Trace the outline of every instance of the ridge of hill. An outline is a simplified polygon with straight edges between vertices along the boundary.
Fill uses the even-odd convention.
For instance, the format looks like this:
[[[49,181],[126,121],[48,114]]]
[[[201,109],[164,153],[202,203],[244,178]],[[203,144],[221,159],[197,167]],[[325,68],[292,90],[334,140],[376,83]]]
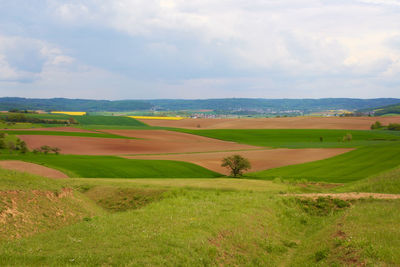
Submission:
[[[400,99],[392,98],[361,99],[351,98],[333,98],[311,99],[275,99],[253,98],[236,98],[214,99],[164,99],[142,100],[101,100],[79,99],[55,98],[49,99],[8,97],[0,98],[0,110],[20,109],[21,110],[44,110],[48,111],[57,110],[80,111],[92,112],[99,111],[108,111],[112,112],[121,111],[144,110],[195,110],[208,109],[221,111],[260,110],[271,112],[297,111],[301,113],[306,113],[329,110],[348,110],[369,109],[381,106],[400,104]]]

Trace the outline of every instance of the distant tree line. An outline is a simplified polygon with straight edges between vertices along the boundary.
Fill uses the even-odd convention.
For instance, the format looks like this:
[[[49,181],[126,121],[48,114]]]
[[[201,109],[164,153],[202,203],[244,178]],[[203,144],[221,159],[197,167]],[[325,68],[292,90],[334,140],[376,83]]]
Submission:
[[[53,124],[78,124],[78,122],[73,118],[72,117],[67,120],[44,119],[37,118],[35,117],[25,116],[25,114],[19,113],[14,113],[12,114],[8,114],[1,117],[2,120],[6,122],[11,122],[32,123]]]
[[[38,114],[38,112],[36,111],[28,110],[24,109],[26,110],[21,110],[13,108],[14,109],[11,109],[7,112],[12,113],[18,113],[33,114]]]
[[[400,124],[396,123],[390,123],[386,126],[384,126],[381,122],[377,121],[373,124],[372,124],[370,128],[373,130],[378,129],[385,129],[395,131],[400,131]]]

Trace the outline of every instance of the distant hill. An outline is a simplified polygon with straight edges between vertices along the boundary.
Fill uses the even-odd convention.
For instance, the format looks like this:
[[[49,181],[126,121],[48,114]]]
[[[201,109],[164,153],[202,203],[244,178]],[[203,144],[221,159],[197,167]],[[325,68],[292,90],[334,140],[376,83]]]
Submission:
[[[396,114],[400,115],[400,104],[393,104],[395,105],[391,105],[385,106],[377,107],[369,109],[360,110],[360,111],[365,112],[372,112],[377,116],[381,116],[389,114]]]
[[[84,111],[91,112],[98,111],[119,111],[142,110],[146,110],[150,109],[154,106],[148,102],[139,100],[122,100],[118,101],[100,100],[72,99],[61,98],[45,99],[15,98],[17,97],[6,97],[4,98],[0,98],[0,110],[20,109],[21,110],[44,110],[49,111],[53,110],[70,111]]]
[[[228,99],[217,99],[195,100],[164,99],[148,101],[159,109],[172,110],[192,110],[201,109],[224,110],[255,110],[259,109],[265,110],[269,109],[273,111],[281,112],[291,110],[298,110],[304,113],[327,110],[337,110],[341,109],[350,110],[364,109],[369,108],[400,103],[400,99],[390,98],[365,99],[343,98],[304,99],[260,99],[238,98],[232,98]]]
[[[72,99],[61,98],[45,99],[35,99],[11,97],[0,98],[0,110],[20,109],[21,110],[44,110],[49,111],[53,110],[76,111],[111,111],[115,112],[120,111],[145,110],[155,109],[158,110],[195,110],[206,109],[222,111],[242,111],[275,112],[298,111],[301,113],[307,113],[319,111],[344,109],[345,110],[352,110],[371,109],[376,107],[400,104],[400,99],[390,98],[365,99],[343,98],[303,99],[265,99],[239,98],[217,99],[193,100],[168,99],[150,100],[116,100],[118,101],[102,100]]]

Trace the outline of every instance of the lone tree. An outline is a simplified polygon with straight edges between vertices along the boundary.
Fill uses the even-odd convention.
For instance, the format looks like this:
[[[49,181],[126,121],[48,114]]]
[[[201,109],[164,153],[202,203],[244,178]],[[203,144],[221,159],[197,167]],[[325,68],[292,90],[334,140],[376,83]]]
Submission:
[[[239,177],[243,175],[243,171],[247,170],[251,168],[251,165],[248,159],[244,158],[237,154],[224,158],[222,162],[221,166],[229,169],[231,173],[231,176],[235,177]]]

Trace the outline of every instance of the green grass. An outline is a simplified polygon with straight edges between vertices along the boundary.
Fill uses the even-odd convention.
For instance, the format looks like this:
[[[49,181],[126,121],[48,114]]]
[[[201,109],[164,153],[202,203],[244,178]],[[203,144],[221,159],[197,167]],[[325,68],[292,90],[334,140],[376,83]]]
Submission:
[[[128,139],[135,139],[135,138],[117,135],[116,134],[104,133],[100,133],[78,132],[69,132],[55,131],[51,131],[50,128],[49,131],[41,131],[19,130],[14,130],[10,131],[6,130],[0,130],[0,132],[3,132],[8,134],[9,135],[42,135],[63,136],[67,136],[84,137],[103,138],[107,138]]]
[[[400,244],[400,213],[396,212],[400,207],[400,201],[396,200],[389,201],[381,200],[362,200],[354,203],[351,208],[344,212],[344,214],[328,224],[324,228],[305,239],[304,246],[301,246],[292,256],[291,266],[398,266],[400,263],[400,254],[398,248]]]
[[[319,217],[307,214],[293,201],[285,202],[262,193],[223,191],[185,190],[173,190],[166,194],[161,201],[154,202],[138,210],[130,210],[99,217],[57,230],[12,242],[0,243],[0,265],[47,265],[60,266],[72,264],[83,266],[113,265],[118,266],[191,266],[236,265],[269,266],[279,264],[300,242],[299,238],[308,230],[317,231],[334,215]]]
[[[400,201],[361,200],[350,203],[327,198],[316,200],[301,200],[279,194],[287,186],[270,182],[232,179],[180,180],[163,180],[159,179],[143,180],[109,179],[72,179],[52,180],[0,169],[0,199],[10,198],[10,201],[0,202],[0,213],[4,205],[16,204],[18,216],[8,216],[6,224],[0,224],[0,266],[221,266],[342,266],[346,265],[395,266],[400,265],[400,212]],[[75,189],[74,196],[59,198],[51,193],[65,187]]]
[[[144,127],[147,125],[135,119],[127,117],[117,116],[74,116],[74,117],[79,123],[79,124],[84,126],[87,125],[97,125],[118,126],[127,126]]]
[[[348,185],[343,188],[340,188],[340,191],[344,192],[348,191],[353,192],[372,192],[383,193],[396,194],[400,194],[400,168],[396,168],[398,169],[391,170],[356,182]]]
[[[52,120],[67,120],[71,117],[75,117],[76,116],[72,116],[64,114],[46,114],[48,113],[42,114],[31,114],[27,113],[29,114],[22,114],[28,117],[32,117],[41,119]]]
[[[159,130],[164,129],[163,127],[143,126],[134,126],[114,125],[76,125],[75,127],[83,129],[92,130],[97,130],[101,131],[102,130],[109,130],[107,129],[114,130]]]
[[[60,170],[72,177],[99,178],[210,178],[223,176],[219,174],[194,164],[184,162],[157,160],[138,160],[128,159],[111,156],[89,156],[67,155],[47,155],[29,153],[25,155],[0,155],[0,160],[12,159],[13,160],[19,160],[36,163]]]
[[[234,191],[251,191],[269,193],[273,193],[300,192],[300,188],[284,183],[277,183],[272,181],[262,180],[237,179],[235,178],[192,178],[186,179],[178,178],[174,179],[166,178],[128,179],[120,179],[116,178],[112,179],[100,178],[93,178],[89,179],[83,178],[75,178],[73,179],[63,180],[65,186],[76,188],[78,189],[82,186],[89,188],[97,186],[106,187],[124,187],[128,188],[133,187],[158,188],[165,189],[177,188],[194,189]]]
[[[400,142],[393,142],[393,144],[369,146],[360,148],[356,150],[327,159],[301,164],[288,166],[247,174],[249,177],[261,179],[273,179],[278,177],[289,180],[299,180],[304,179],[310,181],[319,181],[337,183],[344,183],[362,179],[396,167],[400,165]]]
[[[174,130],[187,133],[228,141],[258,146],[263,146],[279,148],[316,148],[351,147],[357,147],[385,143],[392,140],[400,141],[400,135],[387,131],[372,131],[350,130],[325,130],[303,129],[228,129],[206,130],[198,130],[174,129]],[[352,135],[353,140],[349,142],[345,142],[339,141],[348,133]],[[319,141],[322,136],[323,142]]]
[[[8,170],[0,168],[0,190],[26,190],[30,189],[45,190],[58,190],[63,186],[57,180],[51,179],[45,179],[42,177],[35,175]]]
[[[38,128],[42,126],[38,124],[26,123],[16,123],[11,125],[9,124],[0,122],[0,129],[21,129],[34,128]]]

